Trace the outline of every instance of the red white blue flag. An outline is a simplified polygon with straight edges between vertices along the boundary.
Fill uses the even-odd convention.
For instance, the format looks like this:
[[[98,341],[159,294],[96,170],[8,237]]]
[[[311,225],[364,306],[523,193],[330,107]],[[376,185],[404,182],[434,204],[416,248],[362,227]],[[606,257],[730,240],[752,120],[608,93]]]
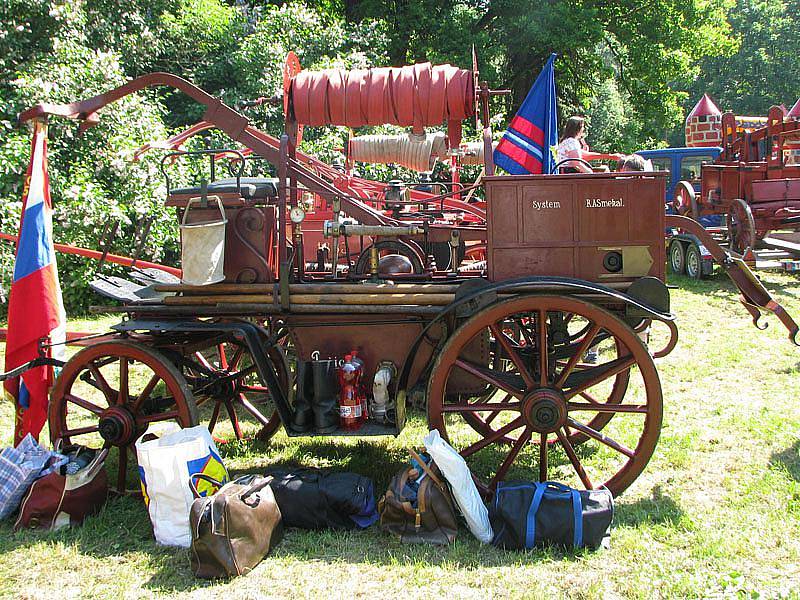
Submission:
[[[553,63],[556,57],[555,52],[550,57],[528,93],[523,103],[493,153],[494,163],[513,175],[528,174],[553,173],[555,165],[555,150],[558,144],[556,94]]]
[[[52,231],[52,208],[47,170],[47,124],[36,119],[34,126],[31,155],[24,186],[22,211],[13,277],[8,306],[8,325],[5,360],[5,370],[9,371],[41,355],[39,343],[57,343],[65,341],[66,319],[57,270]],[[15,446],[29,433],[37,438],[47,418],[49,388],[53,380],[53,367],[42,366],[27,371],[18,378],[4,381],[5,392],[15,404]],[[49,347],[42,354],[55,357]],[[63,346],[57,346],[59,353],[63,353]]]

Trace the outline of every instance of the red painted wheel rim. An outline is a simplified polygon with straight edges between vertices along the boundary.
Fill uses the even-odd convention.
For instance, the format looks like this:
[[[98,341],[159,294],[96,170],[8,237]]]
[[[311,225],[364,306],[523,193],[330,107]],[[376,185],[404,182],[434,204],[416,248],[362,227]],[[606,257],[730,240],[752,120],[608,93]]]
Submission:
[[[114,340],[96,344],[82,350],[70,359],[61,371],[52,391],[49,410],[50,437],[54,445],[79,444],[97,448],[119,449],[116,488],[119,493],[125,492],[128,472],[129,454],[135,455],[133,444],[150,424],[165,421],[177,422],[182,428],[197,425],[198,417],[193,396],[181,374],[162,354],[139,343],[125,340]]]

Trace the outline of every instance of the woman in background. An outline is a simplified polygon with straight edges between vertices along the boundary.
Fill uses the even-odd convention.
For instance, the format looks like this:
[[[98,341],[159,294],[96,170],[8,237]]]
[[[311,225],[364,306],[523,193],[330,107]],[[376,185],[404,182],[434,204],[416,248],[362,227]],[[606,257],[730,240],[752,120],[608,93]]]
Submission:
[[[585,161],[596,160],[619,160],[624,155],[618,154],[607,154],[591,152],[585,141],[587,129],[584,117],[574,116],[568,119],[561,136],[557,151],[557,164],[570,159],[580,159]],[[561,173],[592,173],[593,169],[578,160],[572,160],[561,165]]]

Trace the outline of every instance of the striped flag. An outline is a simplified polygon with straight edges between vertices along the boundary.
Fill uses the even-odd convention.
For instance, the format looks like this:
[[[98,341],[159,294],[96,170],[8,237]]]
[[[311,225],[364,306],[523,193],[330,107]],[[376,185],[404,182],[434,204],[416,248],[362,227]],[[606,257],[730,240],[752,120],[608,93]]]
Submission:
[[[528,174],[553,173],[555,165],[555,150],[558,144],[556,94],[553,64],[557,54],[553,52],[528,93],[522,105],[503,136],[493,154],[495,164],[514,175]]]
[[[47,126],[44,121],[36,120],[34,126],[31,155],[24,186],[22,211],[13,277],[8,306],[8,327],[4,370],[8,371],[40,356],[40,341],[54,343],[63,342],[66,330],[66,319],[57,270],[52,231],[52,207],[47,170]],[[53,367],[42,366],[26,371],[20,377],[4,381],[4,390],[15,405],[15,446],[30,432],[36,439],[47,419],[49,388],[53,380]],[[59,358],[47,347],[43,355]],[[63,354],[63,346],[58,346],[58,353]]]

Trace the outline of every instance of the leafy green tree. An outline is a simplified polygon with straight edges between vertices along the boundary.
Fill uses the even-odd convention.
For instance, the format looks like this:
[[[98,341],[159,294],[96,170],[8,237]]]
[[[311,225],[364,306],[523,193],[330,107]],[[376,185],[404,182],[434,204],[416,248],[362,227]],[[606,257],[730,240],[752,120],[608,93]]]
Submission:
[[[729,109],[739,114],[765,116],[770,106],[783,103],[790,107],[800,96],[800,0],[738,0],[728,14],[735,38],[739,45],[736,52],[727,56],[705,57],[700,64],[699,75],[691,87],[691,94],[685,106],[688,110],[705,93],[709,93],[723,111]]]

